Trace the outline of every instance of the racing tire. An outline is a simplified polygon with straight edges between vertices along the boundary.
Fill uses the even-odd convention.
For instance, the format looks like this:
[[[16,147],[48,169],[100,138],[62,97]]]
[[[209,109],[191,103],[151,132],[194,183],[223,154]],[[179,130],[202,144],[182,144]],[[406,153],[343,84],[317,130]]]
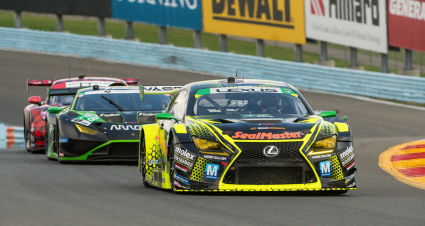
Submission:
[[[143,137],[141,150],[140,159],[141,176],[142,181],[144,186],[148,188],[149,187],[151,187],[151,185],[147,182],[146,177],[146,153],[145,142],[145,138]]]
[[[30,135],[31,137],[30,133],[28,133],[25,139],[25,147],[28,152],[32,152],[30,145]]]
[[[30,152],[29,139],[28,134],[29,136],[29,131],[26,124],[25,119],[25,113],[24,116],[24,133],[25,145],[25,149],[29,152]]]
[[[48,139],[48,132],[47,134],[48,130],[46,126],[45,132],[46,136],[45,137],[45,153],[48,160],[52,161],[57,160],[53,158],[49,158],[48,155],[49,144]]]

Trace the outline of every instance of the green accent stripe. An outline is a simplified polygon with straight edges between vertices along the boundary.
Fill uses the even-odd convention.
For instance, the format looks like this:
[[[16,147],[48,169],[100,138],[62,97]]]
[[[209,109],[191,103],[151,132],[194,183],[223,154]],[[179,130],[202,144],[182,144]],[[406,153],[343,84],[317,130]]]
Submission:
[[[196,95],[206,95],[210,94],[210,89],[201,89],[197,91]]]
[[[76,157],[59,157],[58,159],[62,161],[63,160],[87,160],[88,156],[92,154],[92,152],[96,151],[96,150],[112,143],[130,143],[132,142],[139,143],[139,140],[110,140],[110,141],[103,143],[105,144],[100,145],[83,155]]]

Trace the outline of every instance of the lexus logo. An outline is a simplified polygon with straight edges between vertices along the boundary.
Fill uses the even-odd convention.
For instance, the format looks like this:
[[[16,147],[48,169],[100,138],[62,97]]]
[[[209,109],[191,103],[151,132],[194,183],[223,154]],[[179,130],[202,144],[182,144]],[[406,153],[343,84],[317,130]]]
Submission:
[[[280,152],[278,148],[274,146],[268,146],[263,149],[263,154],[265,157],[272,158],[278,156]]]

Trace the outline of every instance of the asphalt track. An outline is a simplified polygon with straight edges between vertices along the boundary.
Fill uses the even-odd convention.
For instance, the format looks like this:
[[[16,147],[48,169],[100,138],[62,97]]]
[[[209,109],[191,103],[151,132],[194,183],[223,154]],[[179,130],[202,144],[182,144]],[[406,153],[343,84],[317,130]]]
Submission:
[[[401,183],[378,167],[379,154],[395,145],[425,138],[425,111],[371,102],[347,97],[311,92],[302,92],[314,109],[339,109],[341,114],[349,116],[349,124],[354,132],[358,190],[339,196],[325,196],[314,193],[238,193],[210,194],[206,193],[184,194],[177,194],[157,189],[143,187],[136,165],[120,164],[62,164],[47,160],[43,154],[32,154],[23,149],[0,149],[0,225],[202,225],[382,225],[425,225],[425,198],[423,190]],[[67,57],[4,51],[0,51],[0,121],[18,125],[22,125],[22,112],[29,95],[45,95],[45,88],[31,88],[28,95],[25,90],[25,79],[52,79],[56,76],[63,78],[68,76]],[[182,85],[191,81],[210,79],[215,77],[192,73],[171,71],[84,59],[70,58],[71,76],[81,73],[89,74],[89,64],[91,76],[135,77],[139,76],[145,83]]]

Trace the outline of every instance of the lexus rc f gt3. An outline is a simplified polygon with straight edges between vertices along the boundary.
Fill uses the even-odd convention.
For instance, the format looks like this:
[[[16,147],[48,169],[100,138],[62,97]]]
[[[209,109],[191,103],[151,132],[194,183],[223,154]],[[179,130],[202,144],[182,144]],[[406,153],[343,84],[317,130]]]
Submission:
[[[47,147],[46,152],[47,158],[51,160],[70,161],[90,160],[111,161],[119,160],[126,161],[137,161],[138,157],[138,150],[139,134],[141,125],[155,122],[155,114],[164,110],[171,100],[171,94],[178,91],[179,87],[144,87],[144,100],[140,99],[139,87],[117,86],[102,88],[95,86],[92,88],[80,89],[76,95],[71,105],[64,107],[51,107],[48,109],[47,128]]]
[[[147,187],[152,186],[177,191],[327,191],[333,194],[339,194],[356,189],[354,157],[351,128],[345,123],[329,123],[322,118],[335,117],[335,112],[322,112],[316,115],[301,93],[291,85],[282,82],[262,80],[238,80],[230,77],[228,80],[218,80],[193,83],[183,86],[164,112],[156,115],[156,123],[142,126],[140,135],[139,168],[143,183]]]

